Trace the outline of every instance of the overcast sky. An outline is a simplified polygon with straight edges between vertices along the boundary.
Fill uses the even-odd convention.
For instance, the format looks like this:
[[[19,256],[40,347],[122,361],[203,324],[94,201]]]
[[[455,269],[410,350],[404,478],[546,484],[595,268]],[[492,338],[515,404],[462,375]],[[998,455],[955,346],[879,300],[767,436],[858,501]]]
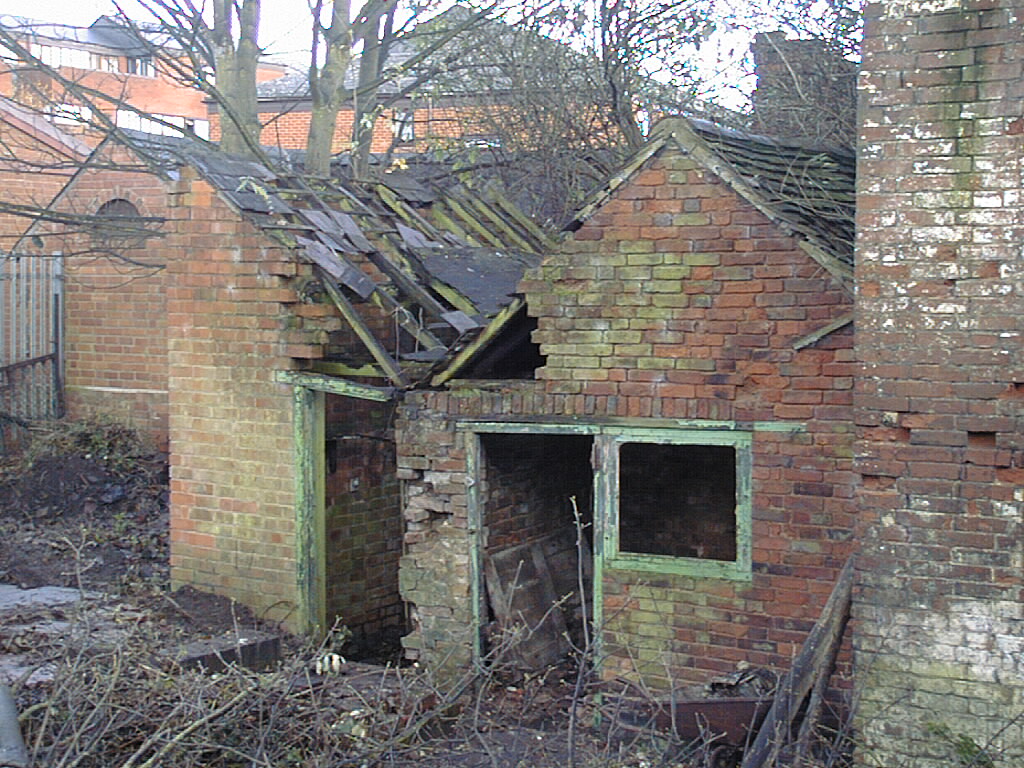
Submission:
[[[261,43],[274,54],[295,54],[305,43],[310,34],[306,0],[262,0]],[[116,12],[110,0],[0,0],[0,14],[12,14],[45,21],[65,24],[87,26],[103,14]],[[132,4],[130,0],[122,4],[131,15]]]

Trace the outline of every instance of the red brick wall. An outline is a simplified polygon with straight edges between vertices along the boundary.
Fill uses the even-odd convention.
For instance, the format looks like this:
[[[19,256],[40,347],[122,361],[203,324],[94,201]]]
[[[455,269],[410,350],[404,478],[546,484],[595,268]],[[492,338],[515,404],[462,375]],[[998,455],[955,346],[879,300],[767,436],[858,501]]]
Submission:
[[[0,111],[0,182],[3,186],[5,202],[37,208],[45,208],[68,181],[73,170],[73,163],[78,158],[71,148],[15,116]],[[32,221],[24,217],[5,213],[0,215],[0,250],[7,251],[13,246]]]
[[[326,401],[327,473],[325,494],[327,555],[328,621],[340,620],[353,634],[355,639],[369,646],[380,643],[380,633],[387,631],[399,632],[404,625],[404,609],[398,591],[398,561],[401,554],[402,532],[399,485],[395,476],[395,447],[391,425],[392,406],[328,394]]]
[[[72,419],[101,414],[112,416],[148,435],[159,448],[166,448],[168,427],[167,420],[166,274],[171,253],[164,247],[169,225],[152,224],[156,234],[143,242],[137,239],[75,237],[66,239],[61,249],[66,255],[65,308],[65,377],[68,414]],[[167,218],[172,215],[166,204],[166,188],[150,174],[103,172],[84,176],[75,185],[73,193],[61,205],[68,211],[94,214],[102,204],[115,198],[133,203],[143,217]]]
[[[296,265],[289,251],[273,244],[236,214],[206,184],[187,175],[174,192],[178,209],[176,232],[167,244],[177,251],[167,269],[167,294],[171,488],[171,536],[172,580],[232,597],[273,619],[301,623],[297,610],[296,493],[292,386],[275,382],[275,372],[296,367],[295,357],[315,355],[327,332],[304,331],[287,310],[297,301],[294,281],[308,275],[309,268]]]
[[[483,123],[476,118],[475,109],[458,108],[453,106],[431,106],[413,108],[416,141],[408,144],[395,142],[392,125],[394,110],[386,110],[375,123],[371,150],[375,153],[385,153],[391,149],[399,153],[422,152],[447,141],[478,132],[477,128]],[[304,148],[307,142],[310,117],[309,110],[296,109],[282,112],[264,111],[259,116],[262,125],[261,142],[265,145],[291,149]],[[343,152],[349,149],[352,141],[353,111],[344,110],[339,113],[332,142],[332,152]],[[210,114],[212,139],[220,137],[220,116],[216,112]]]
[[[869,6],[864,47],[858,207],[858,258],[857,354],[861,363],[857,391],[860,563],[861,586],[855,604],[864,763],[949,766],[953,756],[926,723],[936,723],[990,748],[996,764],[1020,764],[1021,727],[1010,722],[1024,701],[1020,650],[1023,646],[1021,521],[1024,514],[1024,298],[1021,263],[1024,187],[1019,170],[1024,159],[1024,41],[1020,33],[1024,2],[951,1],[938,3],[881,2]]]
[[[413,652],[430,657],[466,630],[469,590],[457,577],[468,568],[471,542],[459,536],[466,525],[466,434],[453,429],[458,420],[539,416],[575,424],[627,418],[636,426],[671,425],[673,419],[803,424],[799,432],[754,431],[753,443],[753,572],[751,582],[606,570],[604,582],[608,674],[641,674],[657,684],[670,669],[677,681],[701,681],[742,661],[785,668],[816,618],[852,545],[851,407],[853,379],[852,335],[847,328],[797,352],[792,343],[849,310],[849,300],[791,239],[721,183],[677,153],[658,157],[609,201],[521,286],[540,325],[534,335],[547,359],[536,381],[495,393],[464,391],[409,396],[399,428],[399,472],[407,481],[407,552],[402,569],[403,593],[414,605],[419,631],[406,640]],[[432,585],[447,580],[456,586],[439,596]]]

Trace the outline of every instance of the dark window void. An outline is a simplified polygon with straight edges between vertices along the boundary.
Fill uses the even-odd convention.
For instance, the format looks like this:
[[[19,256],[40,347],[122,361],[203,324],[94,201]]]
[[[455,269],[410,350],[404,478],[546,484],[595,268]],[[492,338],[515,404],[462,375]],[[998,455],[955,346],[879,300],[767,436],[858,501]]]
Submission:
[[[97,216],[112,218],[140,218],[140,212],[134,204],[127,200],[119,198],[115,198],[105,202],[97,209]]]
[[[733,446],[626,443],[620,448],[619,519],[619,551],[625,553],[660,555],[730,561],[736,560],[736,453]]]

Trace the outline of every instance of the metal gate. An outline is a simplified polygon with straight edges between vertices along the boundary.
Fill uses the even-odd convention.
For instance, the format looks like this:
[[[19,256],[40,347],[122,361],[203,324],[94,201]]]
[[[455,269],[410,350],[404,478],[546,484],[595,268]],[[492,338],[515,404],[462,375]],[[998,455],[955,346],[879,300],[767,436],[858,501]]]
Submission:
[[[33,420],[57,418],[63,414],[62,361],[63,276],[61,258],[57,256],[22,256],[0,255],[0,451],[10,448],[18,439],[23,427]]]

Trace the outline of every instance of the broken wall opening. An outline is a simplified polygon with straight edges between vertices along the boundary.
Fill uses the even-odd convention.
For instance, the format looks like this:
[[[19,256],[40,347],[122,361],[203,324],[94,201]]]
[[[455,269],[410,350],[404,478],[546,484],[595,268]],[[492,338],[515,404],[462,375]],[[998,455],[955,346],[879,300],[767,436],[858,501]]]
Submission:
[[[732,561],[737,558],[736,491],[736,450],[733,446],[636,443],[625,443],[620,447],[619,470],[619,548],[621,552]]]
[[[508,639],[500,634],[518,625],[521,636],[514,651],[519,666],[536,668],[555,663],[570,650],[566,636],[581,644],[591,595],[580,595],[580,568],[582,564],[584,590],[592,589],[593,473],[591,464],[592,436],[519,434],[481,434],[480,493],[484,529],[483,552],[491,647]]]
[[[405,612],[398,588],[398,566],[403,532],[399,483],[396,477],[396,458],[391,405],[331,394],[325,396],[325,480],[326,596],[328,622],[338,619],[353,635],[345,653],[353,657],[370,658],[391,648],[398,654],[399,638],[406,630]]]

